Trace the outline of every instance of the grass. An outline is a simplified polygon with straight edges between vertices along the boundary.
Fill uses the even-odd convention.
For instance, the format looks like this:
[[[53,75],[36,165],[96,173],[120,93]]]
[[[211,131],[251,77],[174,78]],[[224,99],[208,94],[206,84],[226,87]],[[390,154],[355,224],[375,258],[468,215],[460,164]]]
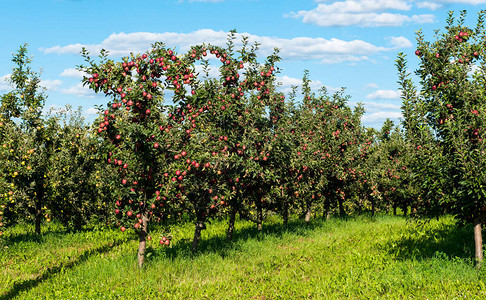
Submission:
[[[486,271],[475,269],[473,261],[474,249],[472,227],[457,227],[452,217],[420,224],[399,217],[381,216],[373,219],[362,217],[349,219],[313,220],[309,225],[294,219],[285,229],[277,217],[269,219],[261,232],[256,231],[254,224],[238,220],[233,243],[225,241],[226,221],[215,221],[204,231],[199,253],[194,255],[189,251],[193,228],[190,223],[173,229],[174,240],[170,247],[158,246],[157,241],[162,232],[154,232],[144,269],[138,270],[136,266],[137,240],[130,234],[109,230],[89,231],[65,234],[59,226],[51,225],[41,237],[34,237],[26,226],[18,226],[7,230],[0,251],[0,299],[308,299],[481,299],[486,297]]]

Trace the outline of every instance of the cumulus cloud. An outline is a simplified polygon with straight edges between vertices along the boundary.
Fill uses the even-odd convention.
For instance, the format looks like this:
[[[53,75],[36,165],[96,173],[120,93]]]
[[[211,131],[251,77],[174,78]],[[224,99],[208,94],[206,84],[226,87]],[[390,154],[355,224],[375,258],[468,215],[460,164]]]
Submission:
[[[398,36],[400,37],[390,37],[390,41],[393,46],[398,49],[401,48],[408,48],[413,46],[412,42],[408,39],[402,36]]]
[[[365,102],[364,105],[366,111],[373,112],[387,110],[394,110],[399,111],[400,109],[400,105],[395,104],[391,103],[385,103],[369,102]]]
[[[218,67],[212,66],[214,67],[209,66],[209,68],[205,70],[204,70],[202,65],[196,65],[195,68],[196,73],[199,73],[199,76],[203,77],[206,76],[206,72],[207,72],[207,76],[208,78],[219,79],[220,75],[220,71],[219,71]]]
[[[393,120],[397,120],[401,118],[402,118],[402,116],[401,112],[379,111],[381,112],[377,112],[363,115],[362,120],[363,123],[378,123],[376,122],[382,123],[388,118]]]
[[[400,99],[401,95],[401,93],[400,91],[392,90],[378,90],[371,93],[366,96],[366,99]]]
[[[57,80],[44,79],[46,80],[41,80],[40,84],[38,84],[42,87],[43,87],[49,91],[55,91],[62,85],[62,81],[55,79]],[[12,87],[11,87],[9,82],[11,74],[7,74],[5,75],[0,77],[0,91],[7,91],[12,90]]]
[[[46,79],[48,80],[41,80],[40,85],[41,86],[45,88],[49,91],[57,91],[58,88],[62,85],[62,81],[60,80],[52,80]]]
[[[399,26],[410,22],[419,23],[430,23],[435,20],[435,16],[430,14],[418,15],[407,15],[394,12],[392,13],[387,11],[407,11],[411,9],[411,5],[409,1],[399,0],[346,0],[342,1],[336,1],[330,4],[324,3],[319,3],[317,7],[311,10],[304,10],[288,14],[289,17],[301,19],[305,23],[315,24],[322,27],[337,26],[353,26],[368,27]]]
[[[86,74],[86,73],[73,68],[69,68],[64,70],[63,71],[60,75],[60,76],[67,77],[71,77],[81,79],[88,74]]]
[[[215,3],[222,2],[225,0],[184,0],[186,1],[182,0],[177,1],[181,3],[184,2],[204,2]]]
[[[468,4],[473,5],[486,4],[486,0],[437,0],[432,2],[445,3],[453,3]]]
[[[323,63],[355,62],[369,60],[369,56],[380,52],[392,50],[392,48],[379,47],[362,40],[355,40],[347,41],[335,38],[328,39],[322,38],[299,37],[288,39],[273,37],[253,35],[246,33],[236,35],[235,45],[241,45],[242,36],[248,37],[250,43],[259,42],[259,55],[271,55],[275,48],[279,48],[281,58],[289,60],[317,60]],[[98,44],[91,45],[73,44],[42,49],[44,53],[71,54],[79,53],[83,46],[91,52],[97,53],[102,49],[108,50],[111,56],[122,56],[127,55],[131,52],[139,53],[148,50],[153,43],[160,41],[172,46],[176,46],[180,53],[187,51],[191,45],[200,44],[207,42],[214,45],[223,46],[227,41],[227,32],[208,29],[203,29],[188,33],[177,33],[173,32],[157,33],[140,32],[136,33],[121,33],[113,34]]]
[[[78,84],[65,89],[61,89],[60,91],[62,94],[66,94],[75,95],[83,97],[94,98],[96,95],[94,91],[90,90],[87,86],[83,86],[82,83],[78,83]]]
[[[377,89],[380,87],[375,83],[369,83],[365,85],[366,88],[370,88]]]
[[[99,111],[95,107],[91,107],[87,109],[82,113],[85,115],[90,115],[90,116],[94,115],[98,115]]]
[[[442,7],[443,6],[439,3],[426,1],[424,1],[416,4],[418,8],[428,9],[432,10],[436,10]]]
[[[278,91],[285,93],[283,94],[288,94],[292,91],[292,87],[295,86],[299,89],[296,91],[300,93],[301,91],[300,87],[302,86],[302,78],[295,78],[284,75],[284,76],[279,77],[278,76],[277,81],[280,85]],[[324,86],[326,87],[327,91],[332,94],[333,93],[341,89],[339,88],[328,86],[326,86],[319,80],[312,80],[310,83],[310,87],[312,91],[316,92]]]
[[[55,113],[63,111],[64,108],[61,106],[53,104],[54,105],[50,105],[43,108],[43,110],[42,110],[44,115],[49,114],[55,114]]]
[[[11,74],[7,74],[5,75],[0,77],[0,90],[2,91],[11,90],[11,85],[10,87],[9,81]]]

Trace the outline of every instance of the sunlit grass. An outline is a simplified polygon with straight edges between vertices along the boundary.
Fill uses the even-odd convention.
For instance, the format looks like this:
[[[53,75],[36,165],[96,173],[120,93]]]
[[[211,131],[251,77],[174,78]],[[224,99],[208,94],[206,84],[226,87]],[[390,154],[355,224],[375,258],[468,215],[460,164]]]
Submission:
[[[399,217],[383,216],[373,219],[362,217],[345,220],[335,219],[328,221],[316,219],[309,224],[294,219],[285,229],[277,217],[269,218],[262,232],[255,231],[255,225],[246,221],[238,220],[233,243],[225,240],[226,221],[215,221],[204,231],[199,252],[192,255],[190,248],[194,225],[186,224],[173,229],[174,240],[170,247],[158,246],[160,231],[153,232],[144,269],[138,270],[136,264],[137,239],[128,239],[132,235],[111,230],[64,233],[54,226],[40,238],[24,235],[25,227],[11,228],[1,251],[0,298],[39,299],[341,299],[380,299],[384,298],[401,299],[443,299],[466,298],[479,299],[486,296],[485,271],[474,268],[472,231],[470,227],[459,228],[450,217],[420,225]]]

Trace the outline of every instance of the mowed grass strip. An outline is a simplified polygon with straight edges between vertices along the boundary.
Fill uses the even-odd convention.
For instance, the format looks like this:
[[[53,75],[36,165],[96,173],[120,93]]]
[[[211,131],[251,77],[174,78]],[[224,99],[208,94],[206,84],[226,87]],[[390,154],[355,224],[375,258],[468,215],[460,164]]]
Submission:
[[[278,217],[269,218],[262,232],[256,231],[254,224],[239,219],[233,243],[225,240],[225,220],[215,221],[204,231],[199,253],[191,254],[190,248],[193,226],[188,224],[173,228],[174,241],[170,247],[158,246],[158,240],[163,231],[153,231],[146,264],[142,271],[136,268],[137,240],[128,238],[130,234],[109,230],[65,234],[54,228],[52,233],[45,233],[41,238],[9,239],[1,251],[0,298],[37,299],[344,299],[481,299],[486,297],[485,271],[475,269],[473,262],[472,227],[458,227],[451,217],[425,223],[412,222],[400,217],[380,216],[373,219],[362,217],[350,219],[312,220],[308,225],[296,219],[285,228]],[[18,236],[22,228],[16,228],[7,235]]]

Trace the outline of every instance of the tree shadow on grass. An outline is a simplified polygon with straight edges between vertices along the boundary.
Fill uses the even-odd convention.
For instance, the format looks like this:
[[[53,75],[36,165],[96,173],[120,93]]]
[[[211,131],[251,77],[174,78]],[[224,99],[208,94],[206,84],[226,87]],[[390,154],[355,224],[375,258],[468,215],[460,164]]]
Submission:
[[[262,230],[257,230],[256,226],[247,227],[240,229],[236,229],[233,234],[233,239],[229,241],[226,238],[226,233],[215,236],[205,239],[201,239],[196,254],[191,251],[192,239],[185,239],[180,241],[172,247],[159,249],[155,250],[151,248],[148,260],[151,261],[155,260],[160,256],[172,259],[180,257],[194,258],[203,255],[211,253],[216,254],[223,258],[230,256],[241,250],[241,245],[249,240],[261,241],[269,237],[274,237],[278,238],[289,233],[299,236],[305,236],[317,228],[323,227],[325,221],[321,219],[314,219],[307,223],[300,219],[287,222],[287,226],[279,223],[264,224]]]
[[[474,257],[474,248],[473,229],[471,225],[462,226],[459,224],[448,224],[442,223],[437,226],[428,226],[426,222],[424,225],[418,225],[410,226],[410,231],[396,239],[390,241],[383,246],[384,250],[399,260],[405,260],[412,259],[421,260],[433,258],[440,254],[441,257],[445,256],[449,258],[453,258],[470,259]]]
[[[29,290],[35,287],[46,280],[66,269],[70,269],[84,262],[93,256],[105,253],[131,239],[127,238],[115,240],[108,244],[92,249],[87,250],[74,259],[67,262],[62,262],[55,266],[48,268],[41,274],[35,278],[15,283],[11,288],[11,289],[1,294],[0,295],[0,300],[7,300],[12,299],[16,297],[22,292]]]
[[[16,244],[22,242],[29,242],[40,243],[44,242],[47,236],[50,235],[59,236],[65,234],[65,230],[55,230],[53,231],[49,231],[39,235],[31,231],[20,233],[15,233],[7,235],[6,234],[3,238],[2,243],[9,245]]]

